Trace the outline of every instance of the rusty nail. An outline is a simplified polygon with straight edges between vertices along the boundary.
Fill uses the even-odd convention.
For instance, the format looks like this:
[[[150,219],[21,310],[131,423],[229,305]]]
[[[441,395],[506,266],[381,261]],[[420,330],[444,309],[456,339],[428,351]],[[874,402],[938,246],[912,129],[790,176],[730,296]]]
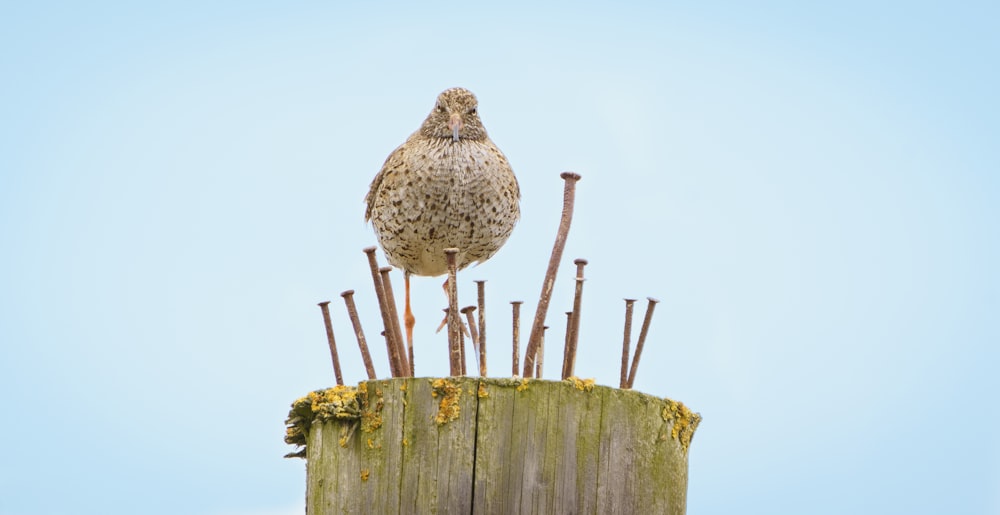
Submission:
[[[394,269],[390,266],[379,268],[382,287],[389,315],[390,329],[392,333],[392,342],[394,346],[393,351],[396,355],[401,376],[412,376],[411,369],[403,340],[395,298],[390,276],[390,272]]]
[[[645,340],[647,335],[655,306],[659,301],[651,297],[648,297],[648,304],[640,334],[637,342],[629,375],[627,385],[630,390],[634,385],[637,368],[644,345]]]
[[[335,375],[337,385],[344,385],[333,330],[329,307],[330,301],[324,301],[317,304],[321,309],[324,320],[325,327]]]
[[[543,368],[543,362],[545,346],[545,334],[549,326],[544,326],[543,324],[541,336],[535,357],[536,359],[535,378],[542,378]]]
[[[563,252],[570,227],[575,199],[575,186],[581,175],[571,172],[564,172],[559,176],[564,179],[564,188],[563,207],[558,231],[543,283],[541,292],[526,350],[524,368],[524,377],[528,378],[532,377],[535,356],[542,334],[545,316],[549,305],[559,263]]]
[[[520,307],[523,301],[512,301],[512,317],[513,321],[512,332],[512,377],[518,377],[520,372],[519,353],[520,327]]]
[[[486,332],[485,309],[485,280],[476,280],[477,288],[478,312],[478,322],[479,328],[478,341],[480,376],[487,377],[486,354]]]
[[[460,360],[461,374],[462,376],[466,375],[466,367],[465,363],[467,358],[466,355],[466,351],[464,347],[464,335],[466,334],[466,330],[464,326],[464,322],[459,321],[462,330],[460,336]],[[445,307],[442,311],[446,314],[438,328],[438,332],[448,324],[449,318],[449,309]]]
[[[458,316],[457,281],[457,254],[460,250],[456,248],[449,248],[444,250],[448,269],[448,276],[447,283],[449,302],[447,320],[448,331],[450,374],[454,376],[464,375],[462,371],[464,367],[462,357],[463,351],[461,343],[462,337],[461,321]]]
[[[620,388],[624,389],[628,388],[629,359],[631,335],[633,309],[636,299],[624,299],[626,304],[622,355],[620,377]]]
[[[390,369],[392,377],[401,377],[401,371],[399,357],[395,349],[394,334],[392,330],[392,325],[382,283],[376,256],[377,247],[371,246],[363,249],[363,252],[367,255],[375,291],[384,327],[387,331],[387,337],[386,342],[389,359]]]
[[[588,263],[586,259],[579,258],[573,261],[577,265],[576,282],[572,319],[568,330],[570,334],[567,339],[568,343],[564,359],[564,363],[566,377],[575,375],[575,361],[577,352],[578,344],[582,297],[584,277],[584,267]]]
[[[478,364],[480,357],[479,349],[480,347],[480,334],[476,326],[476,322],[473,313],[477,308],[471,305],[461,309],[460,312],[465,315],[468,323],[470,333],[470,337],[475,353],[474,355]],[[481,363],[479,367],[481,376],[483,376]]]
[[[460,362],[461,368],[461,376],[467,376],[467,354],[465,346],[465,332],[464,330],[459,333]],[[464,328],[464,322],[459,318],[458,323]]]
[[[353,298],[354,290],[347,290],[340,294],[344,299],[346,304],[349,316],[353,325],[366,370],[368,376],[370,380],[376,379],[375,371],[360,321]]]
[[[573,311],[565,312],[566,316],[566,326],[564,346],[564,355],[563,366],[561,374],[561,378],[565,380],[572,374],[568,371],[569,359],[569,355],[571,344],[573,317]]]

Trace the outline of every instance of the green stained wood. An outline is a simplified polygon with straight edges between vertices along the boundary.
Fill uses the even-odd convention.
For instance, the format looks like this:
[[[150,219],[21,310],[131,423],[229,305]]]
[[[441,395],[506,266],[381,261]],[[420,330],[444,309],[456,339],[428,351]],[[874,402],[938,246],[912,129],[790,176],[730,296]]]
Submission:
[[[599,386],[573,378],[563,381],[464,378],[407,378],[367,381],[359,385],[356,405],[326,391],[315,392],[293,404],[286,441],[304,446],[307,463],[307,509],[310,514],[360,513],[605,514],[655,513],[684,514],[686,503],[688,446],[701,417],[677,402],[632,391]]]
[[[397,379],[389,382],[400,386],[396,389],[408,400],[402,433],[406,442],[403,453],[403,464],[398,474],[402,479],[403,488],[399,513],[468,513],[471,500],[475,438],[476,389],[479,385],[474,379]]]

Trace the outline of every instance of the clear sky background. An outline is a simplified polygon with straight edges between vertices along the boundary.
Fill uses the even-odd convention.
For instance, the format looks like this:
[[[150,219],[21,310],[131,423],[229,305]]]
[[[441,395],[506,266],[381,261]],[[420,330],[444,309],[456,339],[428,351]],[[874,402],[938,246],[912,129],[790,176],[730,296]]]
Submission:
[[[683,401],[704,416],[690,451],[689,514],[1000,513],[1000,411],[997,407],[1000,294],[999,8],[992,2],[733,2],[402,4],[357,9],[334,2],[119,2],[58,3],[3,2],[0,22],[0,514],[301,514],[305,475],[301,460],[284,460],[283,422],[291,400],[334,382],[317,301],[330,300],[348,382],[365,377],[339,293],[354,288],[368,335],[376,343],[380,326],[362,248],[376,243],[363,219],[363,196],[387,154],[419,126],[441,90],[461,84],[478,94],[483,122],[520,177],[523,218],[505,248],[489,262],[460,274],[459,295],[472,300],[473,279],[487,279],[492,372],[508,371],[509,300],[524,300],[533,313],[561,210],[562,170],[578,171],[577,209],[549,318],[557,342],[572,299],[571,260],[583,256],[588,265],[578,375],[617,384],[624,297],[660,298],[635,389]],[[444,303],[439,278],[416,278],[418,376],[447,375],[445,334],[433,334]],[[380,375],[388,375],[384,347],[371,345]],[[545,376],[553,378],[560,365],[552,353]]]

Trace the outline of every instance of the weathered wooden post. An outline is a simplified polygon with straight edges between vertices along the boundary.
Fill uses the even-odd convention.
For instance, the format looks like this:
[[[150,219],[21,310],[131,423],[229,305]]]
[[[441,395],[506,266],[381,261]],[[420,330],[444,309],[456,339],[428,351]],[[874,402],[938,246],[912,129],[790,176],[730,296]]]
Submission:
[[[309,514],[371,513],[376,514],[472,513],[486,514],[685,514],[689,444],[701,418],[681,403],[633,391],[600,386],[574,377],[561,381],[456,377],[443,379],[403,378],[364,381],[356,388],[340,386],[312,393],[294,402],[288,423],[287,442],[305,447],[296,455],[307,459],[306,507]]]
[[[383,318],[393,379],[376,379],[352,297],[353,289],[343,293],[370,379],[355,388],[342,386],[316,391],[294,402],[287,422],[286,442],[302,447],[287,456],[307,459],[306,512],[315,515],[340,514],[655,514],[684,515],[686,508],[688,449],[701,417],[679,402],[631,391],[656,300],[651,297],[632,362],[628,368],[633,300],[627,299],[619,390],[574,377],[585,259],[578,259],[573,311],[569,312],[561,382],[531,378],[541,375],[546,313],[571,222],[578,174],[564,171],[563,211],[524,356],[523,378],[503,379],[465,377],[465,359],[457,290],[457,248],[445,249],[448,271],[450,373],[456,377],[436,379],[412,377],[412,346],[407,357],[403,349],[387,268],[378,268],[373,247],[365,248]],[[484,282],[477,280],[479,322],[478,335],[470,307],[465,309],[472,341],[479,346],[480,375],[486,376]],[[519,373],[520,301],[512,302],[512,374]],[[333,333],[326,318],[328,337],[336,366]]]

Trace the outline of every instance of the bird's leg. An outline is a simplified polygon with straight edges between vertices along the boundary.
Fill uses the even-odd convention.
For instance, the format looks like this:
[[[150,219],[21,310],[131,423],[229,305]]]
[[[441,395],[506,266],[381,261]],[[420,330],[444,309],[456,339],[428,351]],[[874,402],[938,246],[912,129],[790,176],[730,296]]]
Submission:
[[[413,329],[415,325],[415,318],[411,310],[410,293],[410,272],[404,272],[405,292],[405,301],[404,322],[406,330],[407,344],[412,361],[413,337]]]

